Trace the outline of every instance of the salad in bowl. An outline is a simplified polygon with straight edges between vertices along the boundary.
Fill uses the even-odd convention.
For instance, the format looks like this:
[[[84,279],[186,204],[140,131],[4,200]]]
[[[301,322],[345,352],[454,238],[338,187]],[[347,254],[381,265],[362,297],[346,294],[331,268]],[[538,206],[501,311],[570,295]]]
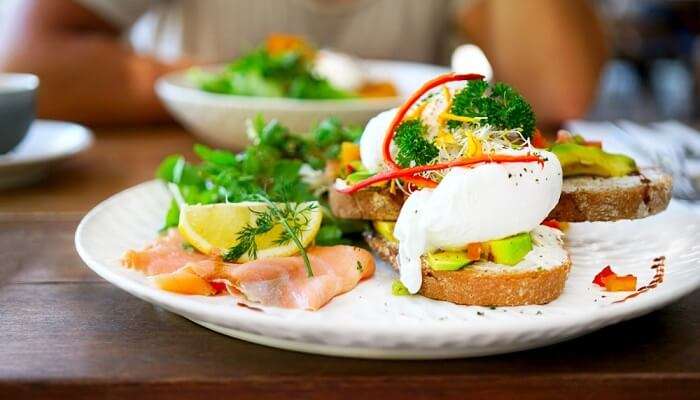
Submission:
[[[307,42],[297,37],[285,35],[272,35],[266,42],[228,64],[198,67],[165,75],[158,80],[155,89],[160,99],[175,118],[202,140],[219,147],[240,150],[251,142],[244,132],[245,122],[261,113],[269,118],[281,120],[294,132],[306,131],[308,126],[329,116],[335,116],[350,124],[363,125],[380,111],[397,106],[421,82],[446,71],[443,67],[409,62],[366,60],[328,49],[317,49]]]

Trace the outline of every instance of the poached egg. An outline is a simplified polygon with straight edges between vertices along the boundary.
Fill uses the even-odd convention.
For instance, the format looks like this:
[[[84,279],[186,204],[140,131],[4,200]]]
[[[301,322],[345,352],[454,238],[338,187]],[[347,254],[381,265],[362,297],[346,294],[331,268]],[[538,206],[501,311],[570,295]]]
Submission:
[[[423,189],[412,193],[402,207],[393,233],[399,242],[399,261],[401,281],[411,293],[417,293],[422,284],[421,256],[436,249],[449,250],[463,249],[470,243],[499,239],[536,229],[558,202],[562,184],[562,172],[560,163],[554,154],[544,151],[536,151],[545,161],[543,166],[537,163],[482,164],[472,168],[452,167],[435,189]]]
[[[366,126],[360,139],[360,156],[363,166],[369,171],[375,173],[381,170],[385,164],[382,151],[383,143],[387,130],[397,112],[397,108],[393,108],[385,111],[370,119]]]
[[[520,233],[534,231],[558,203],[563,177],[560,161],[553,153],[527,147],[517,150],[495,147],[494,154],[524,155],[528,153],[538,154],[544,161],[542,165],[535,163],[492,163],[478,165],[470,168],[456,167],[447,172],[436,188],[420,190],[412,193],[403,205],[393,233],[399,242],[399,265],[401,281],[411,294],[418,292],[422,284],[421,255],[437,250],[463,250],[468,244],[500,239]],[[398,109],[390,109],[372,118],[366,126],[360,141],[360,154],[363,165],[370,172],[378,172],[386,168],[382,148],[387,130]],[[442,96],[434,96],[421,111],[421,119],[428,125],[428,137],[434,137],[439,116],[448,106]],[[396,147],[392,144],[392,154],[396,153]]]

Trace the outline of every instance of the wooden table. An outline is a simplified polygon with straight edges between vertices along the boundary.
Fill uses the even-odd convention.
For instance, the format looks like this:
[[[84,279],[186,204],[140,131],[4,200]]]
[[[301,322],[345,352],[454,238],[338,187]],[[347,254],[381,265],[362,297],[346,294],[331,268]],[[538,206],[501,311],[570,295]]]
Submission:
[[[178,128],[166,127],[124,131],[99,132],[97,143],[91,150],[56,169],[48,180],[33,187],[0,192],[0,399],[33,398],[213,398],[217,395],[235,399],[288,398],[356,398],[372,393],[371,398],[395,398],[428,399],[471,396],[493,399],[590,398],[607,397],[619,399],[655,398],[700,398],[700,296],[696,293],[660,311],[598,331],[590,335],[550,347],[508,355],[449,361],[371,361],[315,356],[273,349],[232,339],[207,330],[173,314],[135,298],[101,280],[83,264],[74,250],[73,233],[82,215],[102,199],[129,186],[150,178],[161,157],[176,152],[188,154],[193,140]]]

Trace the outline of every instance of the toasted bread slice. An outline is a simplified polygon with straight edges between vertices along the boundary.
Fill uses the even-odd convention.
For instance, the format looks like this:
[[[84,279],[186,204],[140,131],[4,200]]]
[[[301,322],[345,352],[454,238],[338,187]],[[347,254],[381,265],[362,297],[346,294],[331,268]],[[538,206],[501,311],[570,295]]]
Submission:
[[[577,177],[564,179],[561,196],[558,204],[548,217],[567,222],[598,221],[612,221],[624,219],[639,219],[658,213],[666,209],[671,197],[672,180],[670,176],[654,168],[642,169],[641,174],[615,178]],[[395,221],[406,197],[402,192],[392,194],[385,188],[369,188],[350,195],[343,194],[332,187],[329,194],[329,200],[332,211],[338,218]]]
[[[501,266],[491,263],[480,262],[457,271],[436,271],[430,268],[424,258],[422,269],[422,284],[419,294],[429,298],[467,305],[492,306],[513,306],[549,303],[559,297],[563,291],[571,263],[567,255],[558,265],[546,265],[536,268],[524,268]],[[367,232],[364,238],[377,255],[398,270],[398,245],[385,239],[373,232]],[[557,246],[564,246],[558,242]]]
[[[657,169],[651,168],[642,170],[639,175],[609,178],[583,177],[574,177],[564,179],[561,196],[558,204],[550,214],[550,218],[570,222],[597,221],[613,221],[625,219],[639,219],[656,214],[666,209],[671,199],[672,177]]]

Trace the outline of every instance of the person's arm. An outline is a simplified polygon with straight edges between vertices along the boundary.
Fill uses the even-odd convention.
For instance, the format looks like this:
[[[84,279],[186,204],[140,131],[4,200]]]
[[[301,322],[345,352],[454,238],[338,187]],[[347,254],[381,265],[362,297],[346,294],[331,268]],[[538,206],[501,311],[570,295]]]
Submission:
[[[496,79],[512,84],[530,100],[541,124],[546,127],[555,127],[568,118],[583,117],[595,95],[601,70],[607,54],[602,27],[591,5],[585,0],[531,0],[523,1],[501,0],[487,0],[466,11],[461,20],[464,29],[485,52],[493,65]]]
[[[157,122],[167,119],[167,115],[154,94],[153,83],[157,77],[176,66],[167,66],[151,58],[134,54],[120,39],[120,32],[113,26],[89,10],[69,0],[22,0],[5,18],[6,22],[0,34],[0,71],[32,72],[38,75],[41,80],[38,103],[38,112],[41,117],[71,120],[91,124],[121,124]]]

